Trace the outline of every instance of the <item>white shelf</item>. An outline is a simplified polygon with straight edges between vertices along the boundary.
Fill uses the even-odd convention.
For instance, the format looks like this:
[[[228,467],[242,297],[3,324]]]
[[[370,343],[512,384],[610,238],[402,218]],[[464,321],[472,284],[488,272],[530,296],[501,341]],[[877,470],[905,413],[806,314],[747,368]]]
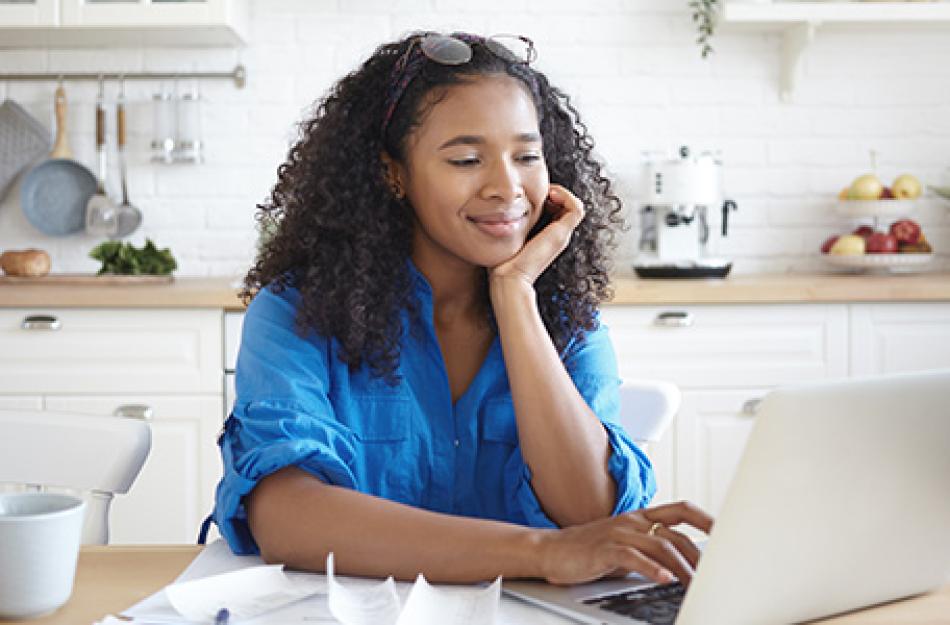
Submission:
[[[832,27],[869,28],[894,25],[899,28],[917,27],[950,29],[950,1],[944,0],[908,2],[858,2],[850,1],[828,2],[746,2],[727,0],[723,6],[721,24],[727,28],[734,27],[783,32],[783,44],[781,82],[781,98],[786,101],[790,100],[800,76],[803,54],[816,35],[819,28]]]
[[[799,22],[844,23],[932,23],[936,21],[950,21],[950,2],[942,1],[898,2],[785,2],[759,3],[728,1],[724,5],[724,18],[726,22],[766,25],[779,25]]]

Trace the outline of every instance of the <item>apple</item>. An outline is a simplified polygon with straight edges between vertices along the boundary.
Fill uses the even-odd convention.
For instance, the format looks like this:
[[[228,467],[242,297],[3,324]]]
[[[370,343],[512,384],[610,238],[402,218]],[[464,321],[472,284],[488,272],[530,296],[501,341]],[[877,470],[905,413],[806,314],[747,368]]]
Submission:
[[[852,232],[852,234],[860,236],[866,240],[875,232],[871,226],[865,225],[861,225]]]
[[[908,244],[915,244],[919,241],[921,234],[921,228],[915,221],[908,219],[901,219],[892,223],[889,229],[890,234],[894,235],[897,239],[899,243]]]
[[[880,198],[884,187],[878,178],[873,174],[865,174],[855,179],[849,188],[849,199],[858,200],[876,200]]]
[[[854,234],[841,236],[830,248],[829,253],[833,255],[862,255],[865,253],[866,245],[864,238]]]
[[[902,174],[895,179],[892,185],[894,196],[901,199],[914,199],[920,196],[922,191],[922,186],[919,180],[911,174]]]
[[[821,246],[821,253],[825,254],[829,253],[832,246],[836,243],[839,238],[838,234],[828,238]]]
[[[917,243],[913,244],[909,244],[901,243],[898,250],[902,253],[932,253],[933,249],[922,233]]]
[[[867,253],[898,253],[898,240],[894,235],[882,232],[873,232],[866,240],[866,249]]]
[[[890,187],[884,186],[880,198],[881,199],[895,199],[894,193]]]

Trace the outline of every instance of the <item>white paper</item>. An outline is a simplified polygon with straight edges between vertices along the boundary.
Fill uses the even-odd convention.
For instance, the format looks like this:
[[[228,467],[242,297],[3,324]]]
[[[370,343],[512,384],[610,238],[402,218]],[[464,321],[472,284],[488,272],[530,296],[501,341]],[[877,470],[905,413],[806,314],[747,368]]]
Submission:
[[[432,587],[421,573],[417,578],[396,625],[494,625],[497,618],[500,599],[501,579],[500,575],[491,585],[486,587],[448,586]]]
[[[326,563],[329,611],[344,625],[395,625],[400,613],[400,599],[396,592],[394,580],[392,576],[381,582],[355,584],[348,588],[337,582],[334,573],[334,553],[328,555]]]
[[[191,621],[213,623],[215,616],[222,608],[227,608],[233,621],[243,621],[288,605],[306,597],[325,592],[326,585],[322,577],[304,574],[285,574],[281,565],[261,565],[170,585],[165,590],[169,601],[179,614]]]
[[[415,584],[396,582],[391,578],[383,582],[375,579],[334,576],[317,574],[284,570],[283,575],[294,585],[301,584],[311,589],[322,585],[326,589],[252,618],[231,617],[232,625],[308,625],[341,623],[348,625],[367,622],[373,625],[426,625],[433,622],[442,625],[532,624],[559,625],[567,622],[563,617],[511,600],[499,602],[500,579],[487,587],[444,585],[432,586],[420,575]],[[258,556],[235,556],[224,541],[219,539],[207,546],[177,578],[176,584],[259,567],[268,568]],[[210,620],[192,621],[174,609],[164,589],[121,613],[126,617],[133,617],[135,625],[187,625],[191,623],[208,623]],[[343,620],[383,612],[383,618],[367,621]],[[120,625],[114,617],[109,617],[100,625]],[[327,572],[333,571],[333,560],[328,556]],[[331,611],[331,596],[335,605],[340,613]],[[395,603],[396,609],[379,609]],[[373,604],[372,595],[380,594]]]

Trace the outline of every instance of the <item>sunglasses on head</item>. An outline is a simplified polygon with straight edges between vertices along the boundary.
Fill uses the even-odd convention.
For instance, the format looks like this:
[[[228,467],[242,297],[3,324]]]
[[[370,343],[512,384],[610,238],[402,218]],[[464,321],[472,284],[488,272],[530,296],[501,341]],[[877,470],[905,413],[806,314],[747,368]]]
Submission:
[[[387,97],[387,106],[381,130],[384,135],[398,102],[408,86],[419,72],[424,62],[428,60],[444,65],[463,65],[472,59],[472,45],[480,44],[496,56],[507,62],[528,65],[537,59],[537,53],[533,41],[526,36],[502,34],[485,37],[467,34],[444,35],[436,33],[427,34],[413,38],[406,50],[394,65]]]

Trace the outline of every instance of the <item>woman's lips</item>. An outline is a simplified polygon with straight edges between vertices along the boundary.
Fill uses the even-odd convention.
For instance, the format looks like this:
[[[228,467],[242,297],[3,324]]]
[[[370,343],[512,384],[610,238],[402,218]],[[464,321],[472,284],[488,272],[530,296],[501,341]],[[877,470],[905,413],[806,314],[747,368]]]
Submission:
[[[479,217],[468,217],[467,219],[477,227],[482,232],[490,236],[498,238],[508,237],[513,235],[522,228],[524,222],[526,221],[527,212],[513,215],[502,214]]]

